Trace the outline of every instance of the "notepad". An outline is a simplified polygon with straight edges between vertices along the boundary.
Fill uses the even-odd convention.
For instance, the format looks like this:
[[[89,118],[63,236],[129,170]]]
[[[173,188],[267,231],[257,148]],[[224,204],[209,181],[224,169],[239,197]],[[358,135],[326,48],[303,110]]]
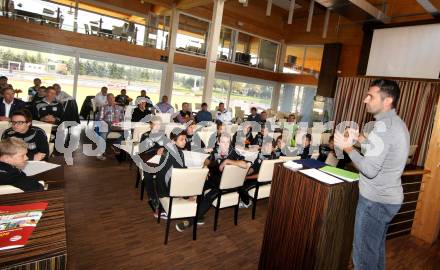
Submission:
[[[27,176],[31,176],[42,173],[43,172],[48,171],[60,166],[60,165],[43,161],[28,161],[28,162],[25,168],[22,170]]]
[[[190,151],[182,151],[184,155],[185,165],[189,168],[202,168],[205,161],[209,156],[209,154],[202,153],[198,152]]]
[[[338,168],[330,166],[326,166],[320,169],[320,170],[327,173],[342,179],[349,182],[358,181],[359,179],[359,174]]]
[[[321,182],[329,184],[335,184],[344,182],[342,180],[330,175],[316,169],[304,169],[306,170],[302,170],[298,171]]]
[[[283,166],[294,171],[296,171],[303,168],[302,164],[297,163],[293,161],[288,161],[284,163]]]
[[[147,161],[148,163],[155,164],[159,164],[160,162],[161,155],[155,155]]]

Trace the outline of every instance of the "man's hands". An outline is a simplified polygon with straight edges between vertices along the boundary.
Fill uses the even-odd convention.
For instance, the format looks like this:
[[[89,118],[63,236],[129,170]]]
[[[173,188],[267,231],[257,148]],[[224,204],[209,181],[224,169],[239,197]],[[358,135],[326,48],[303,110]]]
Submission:
[[[344,132],[345,133],[342,133],[336,130],[335,134],[334,135],[334,139],[335,147],[336,147],[346,152],[346,153],[350,153],[353,149],[353,146],[358,140],[361,144],[364,140],[365,142],[365,137],[363,135],[359,135],[359,131],[355,129],[351,128],[347,128]]]
[[[39,152],[35,154],[33,158],[34,161],[40,161],[44,159],[46,155],[45,153],[41,153]]]
[[[53,124],[56,123],[56,118],[52,115],[47,115],[45,116],[40,119],[41,121]]]

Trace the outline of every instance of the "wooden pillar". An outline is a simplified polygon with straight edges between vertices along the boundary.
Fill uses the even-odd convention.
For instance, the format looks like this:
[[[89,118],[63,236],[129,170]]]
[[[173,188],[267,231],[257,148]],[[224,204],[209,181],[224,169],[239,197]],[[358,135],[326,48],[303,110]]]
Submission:
[[[169,99],[169,103],[171,104],[172,96],[172,92],[174,77],[174,57],[176,49],[176,42],[177,32],[179,21],[179,11],[173,6],[171,17],[170,37],[169,40],[169,48],[168,61],[163,71],[162,75],[162,79],[160,95],[160,100],[163,95],[167,95]]]
[[[421,191],[417,205],[416,211],[411,233],[412,235],[429,243],[433,243],[436,241],[439,234],[440,226],[440,106],[440,99],[439,97],[435,119],[428,150],[427,158],[425,164],[425,168],[431,172],[424,175],[422,182]]]
[[[213,14],[208,43],[207,61],[206,64],[204,85],[203,92],[203,101],[207,103],[210,107],[212,97],[212,93],[215,77],[216,66],[217,58],[217,53],[220,34],[224,5],[225,0],[214,0]]]

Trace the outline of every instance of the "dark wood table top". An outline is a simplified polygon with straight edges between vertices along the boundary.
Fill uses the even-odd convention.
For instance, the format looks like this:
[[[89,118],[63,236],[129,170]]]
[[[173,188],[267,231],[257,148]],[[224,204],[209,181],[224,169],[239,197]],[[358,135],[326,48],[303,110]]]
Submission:
[[[47,162],[53,163],[61,165],[60,166],[45,172],[31,176],[31,178],[36,179],[34,180],[42,181],[41,180],[48,184],[48,188],[49,190],[54,189],[61,189],[65,187],[64,166],[64,162],[63,157],[59,156],[59,157],[52,158]]]
[[[15,205],[47,201],[49,206],[43,213],[42,217],[38,223],[27,243],[24,247],[8,250],[0,251],[0,268],[9,267],[57,256],[67,254],[66,234],[64,208],[64,190],[49,190],[51,191],[21,193],[5,195],[0,196],[0,205]]]

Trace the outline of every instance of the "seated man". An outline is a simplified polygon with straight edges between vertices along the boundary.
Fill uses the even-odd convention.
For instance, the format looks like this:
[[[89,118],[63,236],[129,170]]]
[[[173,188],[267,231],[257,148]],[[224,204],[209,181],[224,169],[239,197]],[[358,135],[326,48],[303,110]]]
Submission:
[[[214,132],[210,135],[207,148],[209,149],[213,149],[217,147],[218,145],[219,139],[221,135],[222,134],[226,132],[226,124],[221,122],[217,122],[216,125],[216,132]]]
[[[227,123],[231,123],[232,119],[231,113],[226,110],[225,108],[225,104],[222,102],[220,102],[218,108],[217,112],[216,113],[216,120],[222,122]]]
[[[27,147],[25,142],[20,139],[16,138],[8,138],[0,141],[0,185],[10,185],[20,189],[24,191],[41,191],[45,188],[41,184],[34,180],[26,176],[26,175],[22,170],[26,166],[28,158],[26,154],[27,154]]]
[[[65,92],[61,90],[61,86],[59,84],[55,83],[54,85],[53,83],[53,88],[55,89],[56,93],[56,101],[62,104],[63,104],[69,100],[71,100],[74,98]]]
[[[164,95],[163,97],[162,95],[162,101],[156,104],[156,106],[155,106],[158,113],[174,113],[174,109],[168,102],[168,96]]]
[[[114,95],[110,93],[111,94],[107,94],[107,105],[101,107],[99,116],[99,120],[106,122],[109,130],[116,124],[118,124],[123,121],[124,111],[122,107],[116,104],[115,100]],[[105,141],[107,138],[108,132],[103,132],[98,129],[98,133]],[[105,155],[100,155],[96,158],[100,160],[105,160]],[[119,139],[116,140],[116,144],[120,143],[122,138],[122,134]],[[119,150],[113,148],[116,154],[119,154]],[[96,123],[99,124],[99,122]]]
[[[11,128],[5,130],[2,136],[2,140],[13,137],[18,138],[24,141],[27,145],[27,155],[29,160],[35,160],[39,161],[43,160],[47,160],[49,156],[49,146],[47,137],[44,131],[40,128],[32,126],[32,117],[30,112],[26,110],[21,110],[13,113],[11,117]]]
[[[258,132],[253,141],[251,144],[253,145],[257,145],[261,147],[263,143],[264,138],[269,135],[269,129],[266,125],[262,125],[261,128],[262,129]]]
[[[138,100],[142,99],[145,100],[146,100],[146,108],[151,111],[152,106],[153,108],[153,103],[151,101],[150,97],[146,95],[146,90],[141,90],[141,95],[137,97],[135,101],[136,103],[137,104],[138,104]]]
[[[192,115],[192,113],[189,109],[189,105],[187,102],[183,102],[182,104],[182,108],[175,118],[175,121],[182,124],[186,123],[194,119]]]
[[[240,147],[244,148],[249,147],[249,145],[253,143],[254,139],[251,130],[251,124],[248,122],[246,122],[242,124],[242,129],[238,130],[237,131],[233,136],[231,145],[234,147]]]
[[[193,122],[192,122],[187,126],[186,133],[186,141],[185,150],[192,151],[203,152],[205,145],[201,139],[198,133],[196,133],[197,125]]]
[[[151,112],[147,107],[147,99],[142,97],[136,100],[137,106],[133,111],[131,121],[134,122],[142,122],[140,121],[147,118],[146,117],[146,116],[151,114]],[[145,122],[145,121],[141,121],[143,122]]]
[[[184,157],[183,150],[186,144],[186,131],[179,129],[174,129],[170,135],[171,142],[170,142],[165,145],[165,150],[161,157],[159,164],[163,166],[156,176],[157,182],[157,195],[159,198],[169,196],[170,187],[171,173],[172,168],[186,168]],[[154,216],[157,217],[157,211]]]
[[[34,115],[36,116],[35,118],[41,121],[57,125],[61,124],[63,113],[63,109],[62,105],[55,100],[56,96],[56,92],[54,88],[50,86],[46,90],[46,97],[41,101],[35,104]]]
[[[262,111],[259,118],[260,118],[259,121],[260,124],[262,125],[266,123],[267,119],[267,113],[266,111]]]
[[[207,103],[202,103],[201,108],[201,110],[197,113],[196,117],[196,121],[197,123],[205,121],[206,122],[211,122],[212,120],[212,116],[210,112],[208,111],[208,107]]]
[[[258,174],[262,164],[263,160],[273,160],[278,158],[274,150],[274,142],[272,137],[266,137],[264,141],[261,149],[255,161],[253,162],[251,167],[248,172],[248,175]],[[249,190],[256,186],[256,180],[246,180],[243,186],[239,191],[241,200],[240,205],[241,208],[248,208],[251,204],[248,193]]]
[[[3,93],[3,91],[7,88],[9,88],[13,89],[13,88],[11,84],[8,84],[8,78],[5,76],[0,76],[0,97],[2,97]]]
[[[46,92],[47,88],[44,86],[40,86],[37,91],[37,92],[32,98],[31,102],[34,104],[35,104],[43,100],[46,96]]]
[[[248,116],[247,121],[254,121],[259,123],[260,121],[260,116],[257,112],[257,111],[256,107],[252,107],[251,110],[251,114]]]
[[[37,94],[39,89],[41,86],[41,79],[37,78],[36,77],[33,81],[34,85],[35,86],[29,87],[28,92],[29,101],[31,101],[33,97]]]
[[[14,112],[22,109],[25,107],[25,103],[22,101],[18,99],[14,98],[14,92],[12,88],[8,87],[4,89],[2,98],[0,98],[0,121],[8,121],[10,117]]]
[[[121,105],[119,106],[124,106],[129,105],[129,103],[133,100],[126,94],[126,90],[124,89],[123,88],[120,92],[120,94],[116,96],[115,100],[117,104]]]
[[[303,150],[301,154],[300,155],[301,159],[309,159],[311,156],[310,149],[312,138],[311,134],[307,134],[304,136],[303,143]]]
[[[161,130],[161,117],[153,116],[150,122],[150,130],[141,135],[140,143],[141,141],[140,150],[141,153],[146,152],[147,155],[163,155],[163,148],[166,141],[166,136]]]
[[[226,165],[234,165],[244,169],[246,169],[248,164],[244,159],[244,157],[237,153],[234,148],[231,147],[231,136],[224,132],[220,137],[218,147],[216,147],[205,162],[205,166],[209,168],[209,175],[208,180],[205,185],[206,189],[211,189],[202,199],[199,206],[199,213],[198,224],[204,224],[204,216],[209,209],[212,203],[218,197],[218,186],[219,188],[222,173]],[[192,225],[192,218],[176,224],[176,228],[179,232],[183,232],[184,230]]]

